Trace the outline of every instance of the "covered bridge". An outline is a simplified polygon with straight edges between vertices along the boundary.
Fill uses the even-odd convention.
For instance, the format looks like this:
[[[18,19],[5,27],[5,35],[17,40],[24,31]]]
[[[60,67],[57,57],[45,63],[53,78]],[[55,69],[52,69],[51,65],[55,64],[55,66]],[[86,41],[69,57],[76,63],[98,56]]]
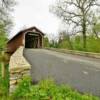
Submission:
[[[43,48],[43,41],[44,33],[37,28],[36,27],[32,27],[27,29],[22,30],[19,32],[12,38],[7,42],[7,52],[12,54],[13,53],[14,53],[19,46],[24,46],[26,48]]]

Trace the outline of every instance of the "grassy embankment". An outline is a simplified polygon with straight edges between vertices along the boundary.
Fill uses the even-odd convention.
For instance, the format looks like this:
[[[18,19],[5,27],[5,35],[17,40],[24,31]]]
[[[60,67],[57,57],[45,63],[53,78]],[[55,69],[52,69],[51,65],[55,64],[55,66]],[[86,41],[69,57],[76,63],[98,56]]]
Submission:
[[[26,77],[22,80],[24,81],[21,81],[19,85],[12,95],[11,98],[13,100],[100,100],[100,98],[90,95],[86,94],[82,94],[66,85],[59,85],[55,84],[55,83],[52,79],[44,80],[43,80],[36,85],[32,85],[31,82],[31,80],[27,77]]]

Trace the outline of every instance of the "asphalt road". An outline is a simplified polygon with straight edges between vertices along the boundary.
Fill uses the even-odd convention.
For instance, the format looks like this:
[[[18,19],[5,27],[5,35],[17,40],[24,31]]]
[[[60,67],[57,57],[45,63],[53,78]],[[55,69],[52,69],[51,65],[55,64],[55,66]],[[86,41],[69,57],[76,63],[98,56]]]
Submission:
[[[68,54],[61,53],[53,51],[42,49],[24,49],[24,55],[25,57],[29,62],[32,66],[32,68],[31,73],[33,82],[37,82],[42,79],[45,79],[49,77],[55,79],[55,80],[58,84],[62,83],[63,84],[67,84],[71,86],[71,87],[76,89],[80,91],[80,92],[89,93],[99,96],[100,96],[100,59],[91,58],[80,56]]]

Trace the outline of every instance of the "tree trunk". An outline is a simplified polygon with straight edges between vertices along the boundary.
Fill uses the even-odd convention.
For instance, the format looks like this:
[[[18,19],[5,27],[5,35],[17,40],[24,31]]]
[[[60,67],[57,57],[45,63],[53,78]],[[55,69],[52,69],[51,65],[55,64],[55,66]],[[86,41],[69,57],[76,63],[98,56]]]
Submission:
[[[85,32],[83,27],[83,47],[85,51],[86,49],[86,30]]]
[[[87,18],[83,17],[82,27],[83,31],[82,30],[83,38],[83,49],[86,50],[86,19]]]
[[[98,33],[94,30],[96,29],[93,29],[93,31],[97,39],[99,39]]]

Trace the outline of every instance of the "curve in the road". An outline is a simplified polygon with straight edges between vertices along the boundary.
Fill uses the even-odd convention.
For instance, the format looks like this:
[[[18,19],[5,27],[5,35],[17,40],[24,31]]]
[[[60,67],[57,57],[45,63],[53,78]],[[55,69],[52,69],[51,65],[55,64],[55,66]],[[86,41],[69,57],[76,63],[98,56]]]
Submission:
[[[38,82],[40,80],[48,78],[48,77],[52,78],[56,79],[55,80],[58,84],[61,83],[67,84],[74,88],[79,90],[81,92],[90,93],[95,95],[100,96],[100,59],[97,59],[85,57],[75,55],[60,53],[48,50],[42,49],[24,49],[24,55],[25,57],[29,62],[32,66],[31,75],[32,75],[32,79],[34,82]]]

